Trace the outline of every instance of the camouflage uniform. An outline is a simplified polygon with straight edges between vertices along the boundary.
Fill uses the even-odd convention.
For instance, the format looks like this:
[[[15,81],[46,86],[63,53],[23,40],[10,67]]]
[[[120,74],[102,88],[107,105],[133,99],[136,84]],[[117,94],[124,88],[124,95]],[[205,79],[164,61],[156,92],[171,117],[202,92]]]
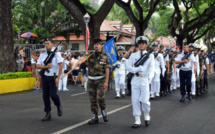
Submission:
[[[91,112],[92,110],[93,114],[97,114],[98,112],[98,108],[97,101],[101,110],[104,110],[106,106],[105,99],[105,88],[104,90],[105,77],[104,78],[96,80],[89,79],[88,81],[89,93],[90,100],[91,106]],[[105,76],[105,70],[106,68],[110,68],[111,66],[109,62],[109,60],[108,56],[104,53],[102,53],[98,56],[97,57],[95,53],[88,59],[89,71],[89,76],[93,77],[100,76]]]
[[[174,62],[175,62],[174,58],[175,57],[169,54],[169,73],[167,73],[166,82],[167,87],[167,91],[170,91],[171,80],[172,74],[172,67]]]
[[[202,71],[201,72],[202,68],[202,65],[206,64],[205,63],[204,57],[200,55],[199,58],[200,71],[199,82],[198,84],[197,82],[197,87],[199,87],[201,93],[202,91],[202,90],[204,83],[204,75],[201,75]],[[203,71],[203,73],[204,73],[204,72]]]

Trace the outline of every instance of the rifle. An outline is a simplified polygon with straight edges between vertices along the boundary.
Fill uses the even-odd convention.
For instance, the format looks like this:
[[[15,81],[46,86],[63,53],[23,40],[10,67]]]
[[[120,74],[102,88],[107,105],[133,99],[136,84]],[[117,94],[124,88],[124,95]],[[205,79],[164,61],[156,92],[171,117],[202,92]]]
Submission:
[[[184,56],[181,60],[182,61],[189,58],[192,53],[193,52],[189,52],[188,54]],[[182,65],[183,67],[185,63],[183,63],[176,66],[178,67],[176,68],[180,68]]]
[[[144,64],[149,57],[150,55],[154,50],[153,48],[150,52],[145,54],[141,57],[134,63],[134,67],[137,67]],[[129,72],[127,75],[127,78],[130,79],[134,76],[134,73]],[[139,76],[139,73],[136,73],[137,76]]]
[[[45,66],[49,64],[49,62],[50,64],[52,60],[55,55],[55,51],[56,52],[59,45],[59,43],[55,49],[53,49],[55,50],[50,52],[50,53],[46,58],[44,62],[44,64]],[[50,72],[49,69],[42,69],[39,73],[40,76],[44,76],[44,73],[47,72],[49,73]]]
[[[164,47],[163,45],[158,52],[158,53],[157,52],[154,56],[154,58],[157,58],[158,54],[161,53],[161,51]]]

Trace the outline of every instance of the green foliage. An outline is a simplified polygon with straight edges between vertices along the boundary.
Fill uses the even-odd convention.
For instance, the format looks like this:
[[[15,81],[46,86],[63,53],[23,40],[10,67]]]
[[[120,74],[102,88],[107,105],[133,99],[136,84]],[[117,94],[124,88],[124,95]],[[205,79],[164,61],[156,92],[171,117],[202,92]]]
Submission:
[[[130,20],[126,14],[127,13],[123,10],[125,9],[123,9],[116,4],[115,3],[107,17],[105,18],[111,21],[121,20],[123,23],[124,24],[131,24]]]
[[[171,18],[170,20],[172,13],[173,15],[173,11],[174,12],[172,8],[167,8],[164,10],[160,10],[158,13],[160,17],[156,20],[154,21],[156,21],[158,26],[157,28],[157,32],[154,34],[158,37],[159,36],[169,36],[169,32],[168,25],[170,24]]]
[[[28,32],[32,32],[38,35],[38,37],[36,41],[39,42],[41,38],[48,37],[53,37],[59,35],[66,37],[71,34],[75,34],[79,36],[81,32],[79,27],[78,25],[71,16],[68,12],[58,0],[13,0],[12,9],[12,11],[13,17],[12,17],[14,33],[14,38],[17,38],[17,33],[19,29],[20,29],[22,33]],[[90,2],[84,1],[83,4],[86,8],[89,13],[94,14],[96,11],[93,7],[89,6]],[[21,43],[24,43],[26,39],[22,39]]]
[[[6,73],[0,74],[0,80],[14,79],[21,78],[25,78],[32,77],[32,73],[30,72],[14,72],[16,73],[8,72],[10,73]]]

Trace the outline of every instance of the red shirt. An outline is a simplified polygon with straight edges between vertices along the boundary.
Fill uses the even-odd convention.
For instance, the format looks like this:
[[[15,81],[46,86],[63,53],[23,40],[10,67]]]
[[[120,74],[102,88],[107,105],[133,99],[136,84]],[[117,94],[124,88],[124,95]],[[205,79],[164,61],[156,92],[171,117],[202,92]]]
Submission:
[[[27,66],[25,70],[25,71],[30,72],[31,72],[31,67],[29,66]]]

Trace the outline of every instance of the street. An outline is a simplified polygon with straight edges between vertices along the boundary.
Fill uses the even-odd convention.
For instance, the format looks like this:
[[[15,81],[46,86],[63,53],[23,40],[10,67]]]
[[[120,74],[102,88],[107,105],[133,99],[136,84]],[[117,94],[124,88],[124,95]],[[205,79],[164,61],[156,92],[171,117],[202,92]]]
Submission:
[[[214,90],[215,85],[213,82],[215,78],[214,74],[210,74],[209,90],[204,95],[194,98],[191,102],[186,99],[186,103],[180,103],[179,100],[181,96],[179,90],[166,97],[163,97],[158,100],[151,101],[151,125],[145,128],[143,115],[141,116],[142,122],[141,128],[135,129],[130,128],[134,122],[134,118],[132,114],[131,97],[127,96],[123,99],[121,98],[117,100],[115,98],[115,91],[111,90],[106,93],[107,111],[109,115],[109,122],[105,124],[102,118],[99,119],[99,124],[95,125],[88,125],[87,123],[92,116],[90,109],[89,96],[80,85],[68,85],[69,91],[67,92],[59,92],[60,97],[63,108],[63,116],[58,118],[56,107],[52,104],[52,120],[47,122],[42,122],[40,121],[45,114],[43,110],[42,92],[36,92],[30,91],[11,94],[0,95],[0,134],[48,134],[52,133],[79,134],[144,134],[215,134],[215,88]]]

